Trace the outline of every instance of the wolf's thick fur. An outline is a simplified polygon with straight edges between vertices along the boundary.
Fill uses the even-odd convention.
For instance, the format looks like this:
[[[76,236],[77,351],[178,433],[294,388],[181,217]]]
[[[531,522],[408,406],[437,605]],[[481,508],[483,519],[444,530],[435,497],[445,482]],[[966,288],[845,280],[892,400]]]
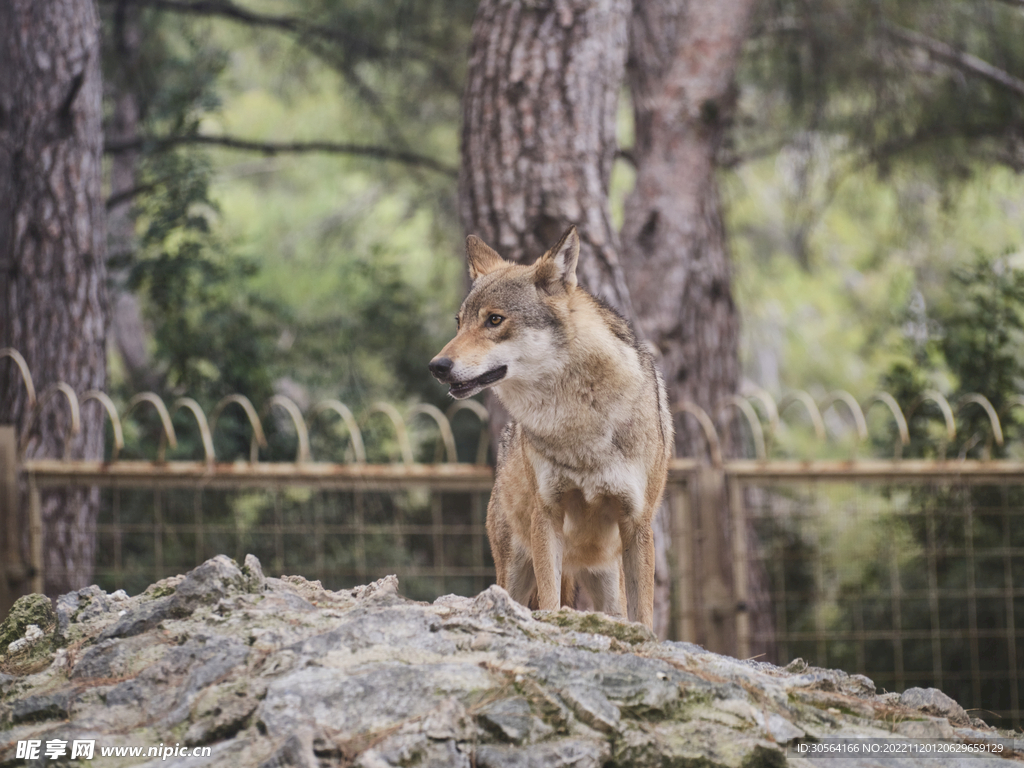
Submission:
[[[469,270],[474,284],[458,315],[459,332],[429,364],[433,375],[450,386],[453,397],[466,398],[491,385],[512,417],[499,447],[497,474],[487,514],[487,529],[499,583],[519,602],[527,605],[535,594],[540,609],[558,609],[561,595],[574,583],[588,590],[597,610],[620,616],[652,626],[655,557],[652,522],[664,488],[672,441],[672,426],[664,385],[652,357],[619,314],[576,285],[579,236],[573,227],[531,267],[508,262],[473,235],[467,239]]]

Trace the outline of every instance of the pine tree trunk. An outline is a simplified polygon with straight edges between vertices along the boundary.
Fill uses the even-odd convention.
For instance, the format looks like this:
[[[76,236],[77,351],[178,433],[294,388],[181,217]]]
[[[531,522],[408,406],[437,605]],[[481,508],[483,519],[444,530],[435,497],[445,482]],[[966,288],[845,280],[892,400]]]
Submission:
[[[104,218],[101,188],[101,88],[98,14],[92,0],[6,0],[0,4],[0,330],[0,346],[13,346],[26,357],[39,391],[62,380],[79,393],[106,384],[105,329],[106,320]],[[98,494],[94,491],[50,492],[43,495],[45,591],[52,596],[91,582]],[[96,403],[83,407],[81,432],[64,447],[70,424],[66,403],[56,396],[32,427],[26,457],[102,458],[103,449],[103,417]],[[26,393],[13,365],[0,363],[0,422],[25,427],[28,416]]]
[[[582,285],[603,298],[628,317],[633,317],[628,292],[619,262],[618,241],[608,209],[608,188],[616,147],[616,111],[627,51],[628,0],[553,0],[529,3],[512,0],[482,0],[474,22],[468,79],[463,106],[462,160],[459,193],[461,218],[467,233],[477,234],[509,260],[530,262],[554,244],[571,223],[577,226],[582,240],[578,271]]]
[[[703,408],[714,418],[723,399],[736,391],[739,382],[738,341],[739,321],[731,290],[731,273],[715,173],[715,155],[727,128],[734,101],[733,77],[755,0],[724,0],[681,3],[676,0],[644,0],[633,5],[628,72],[635,117],[636,185],[626,204],[622,240],[627,277],[634,304],[641,309],[638,321],[647,339],[659,349],[671,403],[690,400]],[[707,457],[707,445],[694,420],[677,420],[677,455]]]

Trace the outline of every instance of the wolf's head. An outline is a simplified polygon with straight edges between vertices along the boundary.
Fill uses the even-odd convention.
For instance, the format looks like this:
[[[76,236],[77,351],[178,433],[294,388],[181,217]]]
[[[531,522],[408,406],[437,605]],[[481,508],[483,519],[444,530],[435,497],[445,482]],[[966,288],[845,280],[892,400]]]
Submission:
[[[567,296],[577,289],[576,270],[580,245],[576,227],[570,227],[557,244],[529,267],[506,261],[480,239],[472,235],[467,238],[468,266],[473,285],[457,316],[458,333],[429,364],[430,371],[440,381],[450,385],[450,395],[461,400],[499,382],[530,382],[555,372],[561,365],[559,352],[566,344],[564,316]]]

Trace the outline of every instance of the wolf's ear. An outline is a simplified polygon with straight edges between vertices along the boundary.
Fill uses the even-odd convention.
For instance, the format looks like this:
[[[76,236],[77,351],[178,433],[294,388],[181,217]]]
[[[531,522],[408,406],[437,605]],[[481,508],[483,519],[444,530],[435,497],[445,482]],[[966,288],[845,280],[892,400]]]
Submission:
[[[505,264],[505,262],[496,251],[491,248],[475,235],[468,235],[466,242],[466,247],[470,277],[474,282],[481,276],[487,274]]]
[[[580,248],[579,236],[575,226],[571,226],[565,233],[556,245],[543,255],[537,262],[536,284],[548,293],[553,293],[559,290],[569,290],[575,288],[577,284],[576,271]]]

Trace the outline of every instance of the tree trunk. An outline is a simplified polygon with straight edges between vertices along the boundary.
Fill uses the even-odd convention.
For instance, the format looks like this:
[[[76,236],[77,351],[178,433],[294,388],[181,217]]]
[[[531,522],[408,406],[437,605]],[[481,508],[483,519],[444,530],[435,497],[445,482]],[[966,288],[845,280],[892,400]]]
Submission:
[[[640,309],[638,322],[645,335],[659,350],[671,402],[693,401],[715,418],[723,399],[737,390],[739,380],[738,343],[738,314],[732,297],[731,274],[715,172],[715,155],[728,126],[734,99],[733,77],[755,0],[727,0],[681,3],[676,0],[642,0],[633,5],[628,73],[635,118],[636,185],[626,204],[622,238],[627,277],[633,301]],[[707,444],[695,421],[687,418],[677,422],[677,455],[708,456]]]
[[[78,393],[106,384],[105,335],[106,314],[103,201],[101,191],[101,78],[98,16],[92,0],[6,0],[0,4],[0,291],[0,345],[16,347],[26,358],[40,391],[63,380]],[[95,490],[43,494],[45,591],[52,596],[91,582],[98,494]],[[31,428],[26,457],[102,458],[104,433],[103,416],[95,402],[82,410],[81,432],[65,444],[71,423],[63,396],[53,398]],[[27,395],[13,365],[0,364],[0,422],[27,428]]]
[[[632,309],[619,261],[618,242],[608,208],[608,188],[616,147],[616,109],[626,61],[629,0],[554,0],[525,3],[512,0],[482,0],[474,23],[468,77],[463,107],[462,159],[459,190],[461,219],[467,232],[476,234],[510,260],[531,262],[557,241],[570,223],[577,226],[581,238],[580,283],[631,319]]]

